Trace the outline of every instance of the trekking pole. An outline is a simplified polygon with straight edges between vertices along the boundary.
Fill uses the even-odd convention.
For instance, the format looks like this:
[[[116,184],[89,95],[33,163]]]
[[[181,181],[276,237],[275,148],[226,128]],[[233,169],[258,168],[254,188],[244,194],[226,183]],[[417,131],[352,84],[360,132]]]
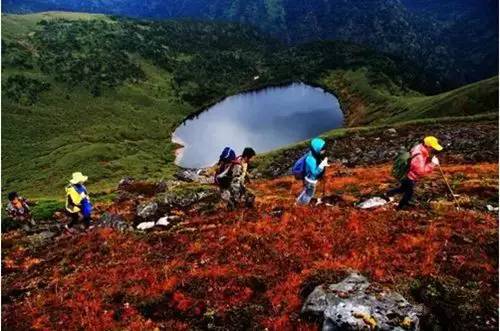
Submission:
[[[453,198],[455,203],[457,206],[457,208],[460,208],[460,205],[457,199],[456,198],[454,193],[448,182],[442,169],[440,165],[438,165],[438,167],[440,171],[440,173],[445,183]]]
[[[326,175],[326,169],[325,169],[323,177],[324,178],[323,182],[322,195],[322,200],[325,196],[325,192],[326,180],[327,180]]]
[[[322,193],[321,197],[317,199],[316,205],[319,205],[323,203],[323,199],[325,196],[326,177],[326,167],[323,174],[322,183],[323,181],[322,189]]]

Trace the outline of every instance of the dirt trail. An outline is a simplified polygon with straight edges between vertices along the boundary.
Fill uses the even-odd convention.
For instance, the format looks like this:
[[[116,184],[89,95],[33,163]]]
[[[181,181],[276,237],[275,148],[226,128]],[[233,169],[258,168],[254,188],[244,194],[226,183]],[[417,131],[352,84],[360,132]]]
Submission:
[[[79,327],[100,329],[127,328],[132,330],[220,328],[224,329],[317,330],[317,324],[298,315],[303,299],[320,282],[337,281],[350,269],[358,270],[372,279],[397,290],[410,300],[423,303],[431,310],[427,322],[451,330],[493,330],[497,329],[498,272],[498,216],[486,210],[486,204],[498,200],[498,163],[445,165],[444,170],[455,190],[460,193],[464,209],[457,212],[446,194],[446,187],[436,174],[418,185],[415,210],[396,212],[391,205],[368,211],[356,209],[352,204],[363,198],[383,192],[392,184],[388,165],[350,168],[332,167],[327,174],[326,201],[332,205],[296,207],[293,203],[301,184],[289,177],[257,181],[251,186],[258,196],[256,209],[228,212],[222,209],[189,216],[183,223],[171,230],[140,235],[124,234],[108,228],[71,238],[61,238],[47,247],[35,250],[13,245],[3,256],[3,302],[2,325],[10,329],[56,329],[75,330]],[[3,236],[3,240],[15,240],[15,233]]]

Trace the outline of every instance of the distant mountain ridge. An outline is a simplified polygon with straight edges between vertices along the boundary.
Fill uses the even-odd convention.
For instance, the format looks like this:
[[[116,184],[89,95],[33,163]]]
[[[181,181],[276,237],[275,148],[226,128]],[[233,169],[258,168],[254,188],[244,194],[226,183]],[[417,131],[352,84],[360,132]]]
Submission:
[[[291,0],[148,0],[144,1],[130,0],[2,0],[3,12],[20,13],[52,10],[79,11],[148,18],[191,18],[230,21],[253,25],[287,42],[296,43],[317,40],[343,40],[368,46],[380,51],[402,56],[420,63],[422,67],[437,74],[441,79],[442,91],[498,74],[498,1],[492,0],[350,0],[327,0],[323,1]]]

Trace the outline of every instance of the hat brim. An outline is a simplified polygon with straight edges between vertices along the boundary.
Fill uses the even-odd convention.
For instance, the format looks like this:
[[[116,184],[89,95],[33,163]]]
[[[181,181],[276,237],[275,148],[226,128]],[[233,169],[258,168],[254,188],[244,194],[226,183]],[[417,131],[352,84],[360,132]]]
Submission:
[[[438,151],[442,151],[443,149],[443,147],[441,145],[437,144],[431,146],[434,150]]]
[[[77,184],[82,182],[86,182],[88,178],[88,176],[81,176],[83,177],[72,178],[70,181],[71,184]]]

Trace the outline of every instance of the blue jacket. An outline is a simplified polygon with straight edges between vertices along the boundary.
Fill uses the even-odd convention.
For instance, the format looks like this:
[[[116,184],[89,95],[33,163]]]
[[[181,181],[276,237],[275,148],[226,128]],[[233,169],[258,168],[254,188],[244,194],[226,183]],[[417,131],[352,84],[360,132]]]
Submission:
[[[319,153],[325,145],[325,141],[320,138],[316,138],[311,141],[311,150],[308,154],[306,158],[306,178],[313,180],[317,180],[323,173],[324,169],[321,169],[318,167],[319,165],[314,155]]]

